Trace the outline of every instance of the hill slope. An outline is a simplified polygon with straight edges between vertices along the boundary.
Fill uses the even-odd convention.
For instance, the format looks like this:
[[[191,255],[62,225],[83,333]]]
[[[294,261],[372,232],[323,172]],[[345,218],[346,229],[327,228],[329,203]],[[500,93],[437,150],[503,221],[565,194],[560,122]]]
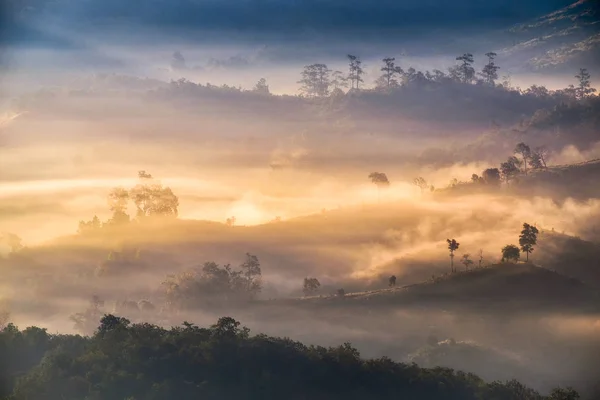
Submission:
[[[464,306],[471,308],[498,308],[502,310],[513,310],[556,309],[571,309],[599,311],[600,297],[598,292],[577,280],[531,264],[511,264],[507,263],[446,276],[427,282],[396,288],[346,294],[342,297],[335,296],[306,298],[302,301],[320,304],[328,302],[354,302],[365,305],[392,306],[439,306],[443,307]]]

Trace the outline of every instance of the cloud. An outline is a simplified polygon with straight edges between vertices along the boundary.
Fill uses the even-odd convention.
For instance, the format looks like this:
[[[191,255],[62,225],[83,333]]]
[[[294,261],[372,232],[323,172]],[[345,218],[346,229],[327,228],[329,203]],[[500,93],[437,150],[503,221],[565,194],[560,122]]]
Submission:
[[[568,3],[564,0],[551,0],[541,3],[533,0],[521,1],[512,0],[501,2],[477,2],[466,0],[447,2],[441,0],[425,2],[414,0],[395,1],[387,0],[370,1],[360,0],[347,1],[337,0],[318,1],[314,0],[297,1],[269,0],[245,1],[239,0],[217,1],[168,0],[132,2],[94,0],[84,3],[72,0],[51,1],[39,1],[37,8],[25,10],[16,6],[7,11],[19,17],[16,24],[8,29],[13,32],[12,39],[17,38],[27,30],[33,35],[45,37],[37,28],[51,24],[75,27],[79,29],[106,30],[106,24],[120,28],[113,32],[140,33],[142,28],[152,33],[151,41],[158,35],[179,35],[199,43],[216,43],[229,40],[234,36],[238,41],[281,42],[289,43],[293,40],[306,40],[318,43],[355,39],[367,42],[380,42],[393,43],[433,32],[450,29],[456,32],[469,32],[473,30],[504,27],[536,17]],[[299,46],[292,46],[293,51],[299,51]],[[128,40],[136,35],[127,35]]]

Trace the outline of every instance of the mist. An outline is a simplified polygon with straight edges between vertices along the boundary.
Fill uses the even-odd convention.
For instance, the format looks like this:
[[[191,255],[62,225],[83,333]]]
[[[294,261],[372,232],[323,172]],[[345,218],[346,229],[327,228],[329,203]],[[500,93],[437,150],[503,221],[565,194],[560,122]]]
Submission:
[[[580,11],[581,3],[565,9],[569,2],[555,1],[497,14],[493,6],[474,8],[464,19],[483,18],[469,27],[432,20],[403,38],[385,14],[399,10],[387,3],[362,19],[337,28],[326,22],[330,3],[312,25],[296,21],[293,7],[285,8],[281,23],[264,17],[264,26],[212,26],[226,20],[216,3],[195,5],[215,17],[200,31],[191,17],[179,20],[166,12],[162,17],[142,7],[130,26],[113,23],[113,5],[95,11],[74,7],[63,17],[44,4],[19,11],[18,24],[2,32],[0,88],[0,329],[10,322],[22,328],[35,325],[54,333],[93,334],[105,312],[169,328],[188,321],[207,327],[223,316],[234,317],[255,334],[266,333],[320,346],[350,342],[366,357],[384,357],[429,368],[440,366],[475,373],[487,381],[516,379],[546,395],[555,386],[574,386],[586,400],[600,393],[597,380],[600,325],[598,260],[600,256],[600,132],[595,55],[565,56],[560,65],[540,66],[541,49],[522,45],[547,34],[530,28],[545,29],[546,14],[559,8],[561,16]],[[348,72],[348,53],[361,56],[364,77],[358,89],[328,82],[324,93],[311,92],[302,72],[319,62],[329,70]],[[466,52],[475,53],[474,72],[497,62],[501,69],[490,85],[482,76],[461,80],[456,58]],[[525,223],[539,230],[532,251],[512,260],[504,252],[506,245],[517,245]],[[254,256],[260,264],[255,292],[234,285]],[[396,85],[381,79],[383,57],[396,57]],[[581,67],[593,72],[585,93],[574,76]],[[403,10],[423,18],[426,7],[411,3]],[[232,286],[222,290],[215,278],[225,270]],[[97,30],[104,23],[116,29],[103,36]],[[362,4],[352,2],[351,12],[361,14]],[[307,278],[318,278],[319,286],[307,287]],[[574,44],[589,33],[585,23]],[[451,238],[461,245],[449,253]],[[495,50],[493,62],[482,54]],[[560,46],[573,44],[567,34]],[[91,25],[77,35],[77,25]],[[519,154],[519,143],[530,149]]]

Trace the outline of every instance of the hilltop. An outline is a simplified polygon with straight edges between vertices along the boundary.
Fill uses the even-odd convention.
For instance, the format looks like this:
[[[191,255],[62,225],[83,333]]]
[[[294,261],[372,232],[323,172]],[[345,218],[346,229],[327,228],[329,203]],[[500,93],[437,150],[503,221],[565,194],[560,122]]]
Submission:
[[[348,293],[344,296],[322,296],[305,298],[297,301],[316,305],[335,304],[369,306],[410,307],[414,306],[427,308],[438,307],[445,309],[460,306],[472,309],[491,308],[500,311],[540,310],[547,309],[559,310],[576,309],[581,312],[586,310],[595,312],[599,311],[598,303],[600,299],[600,293],[576,279],[567,277],[556,272],[527,263],[510,264],[504,263],[485,268],[472,270],[438,277],[426,282],[394,288],[352,293]]]

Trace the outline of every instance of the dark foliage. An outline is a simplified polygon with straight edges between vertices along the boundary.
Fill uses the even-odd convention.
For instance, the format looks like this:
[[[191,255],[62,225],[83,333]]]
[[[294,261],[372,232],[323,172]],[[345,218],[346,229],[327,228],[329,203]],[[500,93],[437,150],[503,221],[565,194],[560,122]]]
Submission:
[[[330,348],[307,346],[286,338],[277,338],[264,335],[250,336],[248,328],[241,328],[239,322],[229,317],[222,318],[209,329],[200,328],[188,322],[169,330],[148,324],[131,324],[127,319],[105,314],[94,336],[49,335],[45,330],[34,327],[21,331],[11,324],[0,333],[0,358],[2,362],[3,394],[12,400],[27,399],[199,399],[386,399],[409,398],[454,399],[545,399],[537,393],[516,382],[487,384],[476,376],[443,368],[424,369],[417,366],[396,363],[389,359],[363,360],[356,349],[348,343]]]

